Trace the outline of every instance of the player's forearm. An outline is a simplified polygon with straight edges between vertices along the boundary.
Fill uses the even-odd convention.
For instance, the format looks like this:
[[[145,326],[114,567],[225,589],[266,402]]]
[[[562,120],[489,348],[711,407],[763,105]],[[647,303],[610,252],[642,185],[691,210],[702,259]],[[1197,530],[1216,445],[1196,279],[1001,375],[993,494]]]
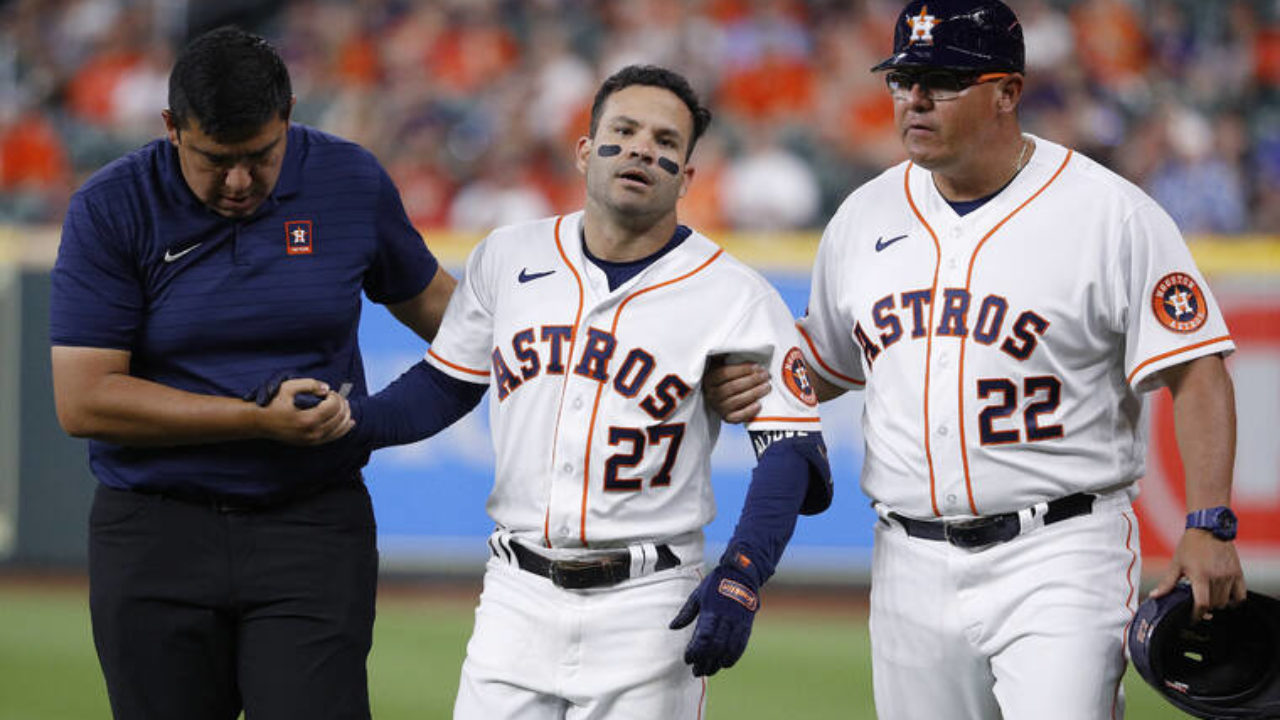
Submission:
[[[432,436],[467,414],[479,403],[487,389],[487,385],[465,382],[449,377],[424,361],[420,361],[385,388],[373,396],[351,400],[352,414],[356,421],[352,439],[375,448],[415,442]]]
[[[58,418],[69,435],[133,446],[166,446],[209,443],[263,437],[263,408],[238,398],[218,397],[187,392],[121,373],[111,373],[88,382],[75,383],[79,387],[58,390],[59,379],[55,377]]]
[[[821,435],[812,435],[787,438],[774,442],[760,456],[736,527],[727,549],[725,559],[749,574],[758,586],[763,584],[774,572],[793,533],[797,518],[806,504],[813,504],[815,509],[803,512],[821,512],[830,500],[806,503],[807,498],[814,494],[813,484],[825,486],[829,481],[829,469],[826,465],[825,452],[810,452],[806,444],[815,448],[821,445]],[[746,567],[732,557],[739,552],[745,553],[751,562]]]
[[[1214,355],[1194,360],[1166,371],[1165,378],[1172,395],[1177,441],[1186,478],[1187,509],[1192,510],[1229,504],[1236,442],[1236,419],[1233,385],[1220,356]]]

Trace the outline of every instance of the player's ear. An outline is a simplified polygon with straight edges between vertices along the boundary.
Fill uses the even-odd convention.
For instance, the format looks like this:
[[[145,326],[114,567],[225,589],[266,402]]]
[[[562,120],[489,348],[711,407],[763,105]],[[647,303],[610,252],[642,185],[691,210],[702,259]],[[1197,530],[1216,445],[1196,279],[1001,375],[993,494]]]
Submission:
[[[678,197],[683,198],[687,193],[695,174],[695,168],[687,164],[683,169],[680,189]]]
[[[575,152],[575,164],[580,173],[585,174],[593,143],[592,138],[585,136],[581,136],[578,141]]]

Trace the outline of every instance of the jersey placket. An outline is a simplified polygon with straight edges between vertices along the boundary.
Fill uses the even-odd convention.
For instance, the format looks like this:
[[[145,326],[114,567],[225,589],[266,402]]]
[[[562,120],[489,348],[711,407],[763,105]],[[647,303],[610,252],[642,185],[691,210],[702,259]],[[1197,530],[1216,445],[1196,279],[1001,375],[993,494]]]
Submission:
[[[590,278],[590,269],[579,265],[583,281],[586,307],[582,318],[574,331],[573,351],[567,359],[564,393],[560,399],[561,417],[556,429],[555,452],[549,511],[548,538],[553,547],[586,547],[589,541],[587,522],[592,493],[603,491],[598,485],[598,473],[593,473],[592,457],[600,457],[601,449],[595,446],[594,429],[608,399],[605,395],[607,382],[576,371],[588,349],[583,344],[589,342],[591,328],[608,329],[619,297],[598,295],[601,288]]]
[[[972,513],[965,482],[963,434],[960,399],[963,381],[961,374],[967,313],[957,304],[965,301],[949,297],[947,291],[964,288],[973,245],[973,238],[962,218],[949,225],[937,229],[940,253],[937,285],[934,290],[930,316],[930,332],[933,336],[928,362],[930,366],[928,394],[930,428],[933,460],[937,484],[936,506],[945,515]],[[960,315],[947,317],[949,307]]]

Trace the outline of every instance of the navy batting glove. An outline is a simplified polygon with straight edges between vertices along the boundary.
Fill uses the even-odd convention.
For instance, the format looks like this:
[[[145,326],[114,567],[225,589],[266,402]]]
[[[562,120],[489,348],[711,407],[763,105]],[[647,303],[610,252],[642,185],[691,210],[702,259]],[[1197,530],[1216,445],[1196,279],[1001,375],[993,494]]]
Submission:
[[[289,371],[279,371],[271,376],[267,381],[249,391],[242,396],[244,400],[253,402],[262,407],[269,405],[277,394],[284,381],[300,377]]]
[[[729,565],[719,565],[699,584],[669,626],[673,630],[685,627],[697,617],[698,621],[684,656],[685,662],[692,666],[693,674],[700,677],[712,675],[721,669],[733,666],[745,651],[756,612],[759,606],[758,591],[754,581],[745,573]]]

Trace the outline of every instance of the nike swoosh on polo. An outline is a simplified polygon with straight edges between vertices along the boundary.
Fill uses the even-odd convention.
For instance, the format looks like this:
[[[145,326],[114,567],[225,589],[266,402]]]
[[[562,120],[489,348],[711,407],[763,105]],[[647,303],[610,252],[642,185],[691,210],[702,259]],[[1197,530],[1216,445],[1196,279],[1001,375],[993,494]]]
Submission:
[[[201,242],[190,246],[176,253],[168,249],[167,248],[163,258],[165,263],[171,263],[186,255],[199,247],[203,243]]]
[[[898,241],[908,237],[908,235],[904,234],[885,240],[882,235],[879,239],[878,237],[875,247],[876,251],[878,252],[882,251]]]
[[[517,280],[521,283],[526,283],[552,274],[556,271],[554,270],[536,273],[529,273],[526,268],[522,268]]]

